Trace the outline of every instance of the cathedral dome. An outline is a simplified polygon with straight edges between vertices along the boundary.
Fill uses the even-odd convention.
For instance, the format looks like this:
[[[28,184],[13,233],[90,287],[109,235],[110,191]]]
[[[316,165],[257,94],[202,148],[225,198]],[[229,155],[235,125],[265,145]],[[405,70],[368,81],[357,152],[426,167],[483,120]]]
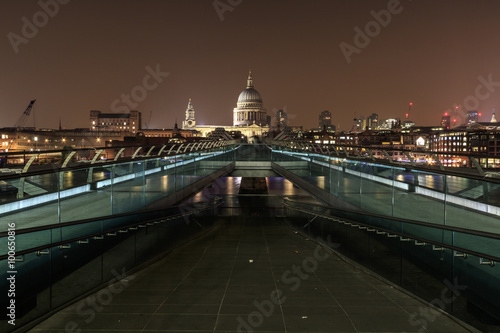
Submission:
[[[259,103],[263,103],[262,100],[261,96],[259,92],[253,88],[248,88],[243,91],[240,94],[238,99],[238,103],[255,103],[255,102]]]
[[[247,86],[245,90],[240,93],[237,103],[240,105],[244,105],[250,103],[255,104],[253,103],[258,103],[262,104],[262,98],[260,94],[256,89],[255,91],[253,84],[253,80],[251,71],[250,70],[249,75],[247,81]]]
[[[266,115],[266,111],[263,107],[263,102],[260,93],[254,88],[251,70],[248,76],[246,89],[240,93],[237,103],[237,107],[233,111],[233,126],[250,126],[252,125],[263,126],[267,124],[268,119]]]

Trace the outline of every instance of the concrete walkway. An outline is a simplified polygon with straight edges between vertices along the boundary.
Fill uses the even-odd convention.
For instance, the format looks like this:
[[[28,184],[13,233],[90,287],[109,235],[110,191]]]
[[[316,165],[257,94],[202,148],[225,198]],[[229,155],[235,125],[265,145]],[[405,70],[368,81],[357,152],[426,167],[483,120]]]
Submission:
[[[86,332],[107,332],[111,333],[154,332],[475,332],[455,319],[439,312],[380,278],[353,265],[306,236],[296,232],[279,218],[259,216],[258,212],[250,211],[237,217],[228,217],[212,232],[173,251],[160,261],[109,288],[122,289],[120,293],[102,303],[88,301],[99,299],[91,296],[49,318],[29,332]]]

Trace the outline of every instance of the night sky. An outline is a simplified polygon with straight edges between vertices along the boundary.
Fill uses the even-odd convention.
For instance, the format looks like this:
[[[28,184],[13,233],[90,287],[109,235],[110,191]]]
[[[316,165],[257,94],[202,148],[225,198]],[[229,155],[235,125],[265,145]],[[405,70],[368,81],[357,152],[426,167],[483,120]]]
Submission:
[[[276,109],[286,109],[292,126],[318,127],[318,114],[323,110],[331,110],[334,124],[350,130],[354,115],[367,116],[374,112],[381,118],[404,117],[409,102],[414,102],[410,118],[420,125],[438,125],[443,112],[457,104],[464,104],[465,110],[477,106],[483,121],[489,121],[494,105],[500,113],[500,1],[420,0],[387,1],[321,0],[146,0],[139,1],[113,0],[58,0],[44,0],[51,15],[45,14],[39,1],[17,0],[1,0],[0,27],[2,38],[0,45],[0,127],[13,126],[31,99],[35,99],[35,126],[42,128],[57,128],[60,120],[65,128],[87,127],[90,109],[112,112],[136,109],[142,112],[144,121],[152,114],[150,128],[172,128],[176,118],[181,124],[188,101],[191,97],[199,124],[232,125],[232,112],[240,92],[245,89],[248,70],[253,70],[255,88],[260,92],[269,115]],[[364,35],[368,23],[369,40],[357,37],[356,26]],[[127,104],[120,96],[133,94]],[[460,123],[464,116],[459,112],[454,115]],[[35,20],[37,32],[28,28]],[[347,58],[340,45],[351,52]],[[382,22],[376,23],[374,13]]]

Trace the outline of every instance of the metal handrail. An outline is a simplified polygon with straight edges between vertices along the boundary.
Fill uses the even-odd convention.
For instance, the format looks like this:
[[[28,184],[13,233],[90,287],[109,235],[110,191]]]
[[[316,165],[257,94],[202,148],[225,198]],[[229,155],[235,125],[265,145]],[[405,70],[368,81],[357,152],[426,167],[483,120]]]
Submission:
[[[16,173],[12,174],[0,175],[0,180],[8,180],[23,177],[36,176],[55,172],[56,171],[63,172],[77,170],[87,169],[91,166],[87,164],[82,165],[58,167],[54,166],[50,169],[45,170],[29,171],[29,170],[23,173]],[[91,167],[102,166],[108,166],[121,163],[134,161],[133,157],[123,157],[117,160],[109,160],[102,163],[96,164],[92,164]],[[157,156],[142,156],[140,159],[144,161],[149,160],[154,160],[163,157],[170,156],[164,152],[164,154]],[[197,150],[179,154],[182,155],[186,155],[190,153],[200,152],[210,150],[209,148],[201,149]],[[129,146],[132,148],[140,148],[137,146]],[[235,143],[227,143],[227,145],[231,145]],[[39,153],[46,153],[45,152],[36,152]],[[150,148],[148,147],[141,147],[144,148]],[[107,149],[112,149],[110,148],[104,148]],[[91,149],[92,151],[95,149]]]
[[[325,158],[352,159],[352,161],[359,162],[374,163],[392,167],[402,167],[418,171],[427,172],[432,172],[437,174],[441,174],[460,177],[464,177],[473,179],[486,181],[494,183],[500,183],[500,178],[486,178],[479,173],[477,174],[465,172],[463,168],[449,167],[443,170],[439,168],[434,168],[427,166],[420,165],[415,163],[394,161],[392,162],[386,159],[372,158],[368,156],[364,157],[358,157],[354,155],[344,156],[339,156],[331,154],[321,153],[318,151],[312,151],[310,150],[302,151],[296,148],[292,148],[282,145],[272,144],[274,145],[289,149],[295,150],[296,152],[316,154],[317,155],[325,156]],[[481,158],[493,158],[490,156],[481,156]],[[394,151],[403,151],[405,150],[390,149]],[[355,148],[364,148],[362,147],[348,146]],[[466,170],[473,170],[473,168],[466,168]],[[477,158],[477,156],[468,155],[468,156]],[[405,151],[414,152],[416,151],[406,150]],[[340,148],[345,146],[336,146]],[[432,153],[430,152],[421,152],[424,153]],[[374,148],[382,150],[382,148]],[[289,152],[293,154],[293,151]],[[371,149],[374,149],[372,146]]]
[[[367,231],[375,231],[380,234],[395,235],[400,237],[401,241],[414,240],[418,242],[452,250],[461,253],[473,255],[480,258],[487,259],[494,262],[500,262],[500,257],[498,257],[459,247],[431,240],[401,232],[395,231],[365,223],[330,215],[304,208],[295,207],[291,205],[289,199],[285,198],[284,201],[284,205],[288,208],[312,215],[328,219],[337,218],[336,222],[347,224],[353,227],[362,228]],[[476,236],[481,236],[498,240],[500,240],[500,235],[492,234],[465,229],[446,226],[440,226],[422,222],[403,219],[397,219],[375,214],[370,214],[370,216],[374,216],[395,221],[430,227],[438,229],[461,232]],[[329,209],[337,209],[321,205],[313,205]],[[351,211],[359,214],[363,214],[360,212]]]
[[[324,146],[330,147],[341,148],[339,149],[345,148],[360,149],[375,150],[396,151],[416,153],[425,154],[448,155],[481,158],[498,158],[498,156],[493,156],[485,154],[475,154],[459,152],[443,152],[430,150],[408,149],[401,148],[381,147],[374,146],[352,145],[331,144],[311,143],[307,141],[302,141],[298,140],[296,141],[292,141],[298,144],[307,142],[311,148],[315,148],[319,149]],[[294,149],[289,146],[291,146],[290,141],[281,141],[273,140],[268,144]],[[357,157],[354,155],[349,155],[349,157]]]
[[[21,152],[0,153],[0,156],[20,156],[24,155],[29,156],[58,153],[69,153],[90,151],[111,150],[120,149],[121,152],[125,148],[135,148],[137,153],[141,148],[146,150],[149,149],[154,148],[154,146],[140,146],[135,145],[131,146],[87,148],[68,150],[52,150],[31,152],[27,151]],[[68,166],[60,164],[62,165],[52,165],[51,169],[35,171],[24,170],[20,173],[0,175],[0,179],[10,179],[17,178],[21,176],[26,176],[37,175],[54,172],[55,171],[68,171],[88,168],[88,165]],[[100,165],[110,165],[118,163],[132,161],[134,160],[134,156],[128,156],[126,157],[122,157],[117,160],[109,160],[99,164]],[[141,160],[150,160],[169,155],[167,152],[162,149],[163,154],[155,156],[141,156]],[[201,147],[196,150],[192,150],[188,152],[184,152],[183,154],[187,154],[196,152],[209,150],[215,148],[215,146],[211,147]],[[233,141],[227,141],[219,142],[220,145],[228,146],[238,144],[234,139]],[[172,144],[172,148],[176,146],[176,144]]]
[[[40,231],[45,231],[53,229],[57,229],[62,227],[79,225],[88,223],[101,221],[106,219],[117,218],[128,216],[132,214],[152,213],[159,212],[169,210],[175,210],[186,205],[177,205],[175,206],[170,206],[165,209],[144,210],[117,214],[97,217],[72,221],[46,225],[27,228],[16,230],[16,235]],[[8,231],[2,231],[0,234],[0,238],[8,236]],[[212,202],[211,201],[207,202],[203,202],[206,204]],[[214,199],[213,202],[217,201],[219,199]]]
[[[60,241],[31,248],[19,251],[16,252],[16,257],[54,247],[61,246],[71,243],[96,237],[103,237],[111,233],[119,232],[125,229],[132,230],[131,228],[139,228],[139,226],[150,223],[164,223],[168,220],[174,219],[194,214],[194,213],[218,207],[224,203],[220,198],[216,198],[211,204],[207,204],[203,207],[185,212],[139,222],[125,225],[98,233],[94,233],[78,237],[75,237],[68,240]],[[69,226],[105,220],[102,218],[94,218],[96,219],[91,219],[40,227],[21,230],[15,234],[19,235],[25,233],[55,229],[65,226]],[[8,258],[8,255],[1,255],[0,260],[4,260]],[[116,218],[120,216],[125,216],[130,214],[113,215],[112,218]],[[0,237],[5,237],[7,232],[0,233]],[[141,213],[151,213],[159,210],[152,211],[140,212]]]
[[[322,208],[326,209],[330,209],[363,215],[384,219],[390,220],[396,222],[400,222],[422,226],[443,230],[465,233],[470,235],[484,237],[493,239],[500,240],[500,234],[495,234],[477,230],[463,228],[450,226],[446,225],[440,225],[432,223],[407,219],[403,218],[396,218],[384,215],[373,213],[365,213],[361,211],[352,210],[346,209],[341,209],[324,205],[308,203],[307,205],[308,207],[313,206]],[[306,205],[299,202],[295,202],[288,198],[284,198],[284,205],[290,205],[290,203],[302,205]]]

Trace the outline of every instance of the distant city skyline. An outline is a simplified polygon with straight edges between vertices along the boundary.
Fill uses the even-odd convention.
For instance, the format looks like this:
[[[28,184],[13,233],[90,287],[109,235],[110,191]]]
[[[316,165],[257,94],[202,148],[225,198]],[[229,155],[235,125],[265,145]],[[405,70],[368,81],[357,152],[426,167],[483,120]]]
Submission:
[[[0,30],[4,37],[0,45],[2,73],[0,80],[0,127],[13,126],[31,100],[36,99],[34,112],[37,128],[58,128],[60,118],[63,128],[86,127],[90,110],[109,112],[139,110],[151,128],[173,128],[176,119],[182,122],[189,98],[196,107],[197,124],[230,124],[238,95],[245,87],[243,79],[252,68],[255,87],[261,93],[266,114],[274,118],[277,110],[286,110],[290,126],[317,127],[317,117],[325,109],[332,113],[332,124],[343,130],[351,129],[354,116],[378,114],[379,119],[396,118],[404,119],[410,101],[413,105],[409,118],[418,125],[440,125],[443,113],[448,111],[458,124],[466,122],[466,110],[476,110],[482,114],[480,121],[490,121],[494,107],[500,105],[500,47],[494,32],[500,30],[500,2],[486,0],[404,1],[293,0],[287,1],[242,1],[238,6],[224,0],[217,2],[209,0],[83,1],[44,0],[5,2],[1,15]]]

